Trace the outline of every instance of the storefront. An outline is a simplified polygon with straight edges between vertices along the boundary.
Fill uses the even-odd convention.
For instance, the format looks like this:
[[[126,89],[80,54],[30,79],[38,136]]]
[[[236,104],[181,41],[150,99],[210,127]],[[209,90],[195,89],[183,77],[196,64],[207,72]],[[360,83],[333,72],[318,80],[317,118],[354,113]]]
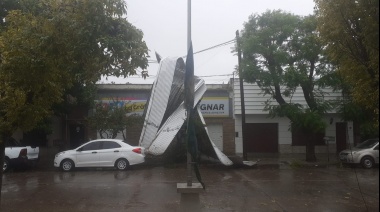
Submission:
[[[213,85],[207,85],[207,89],[199,105],[200,109],[205,120],[210,137],[214,144],[227,155],[231,155],[235,153],[235,148],[234,135],[235,131],[234,126],[234,121],[232,117],[232,110],[231,108],[232,102],[229,95],[228,85],[211,84]],[[101,102],[103,104],[118,104],[119,107],[124,107],[128,108],[128,113],[131,114],[143,115],[145,107],[150,95],[152,85],[144,84],[127,84],[123,85],[119,84],[105,84],[98,86],[98,97],[97,102]],[[126,129],[126,136],[129,143],[136,145],[138,144],[142,128],[142,124],[141,126],[136,126]]]

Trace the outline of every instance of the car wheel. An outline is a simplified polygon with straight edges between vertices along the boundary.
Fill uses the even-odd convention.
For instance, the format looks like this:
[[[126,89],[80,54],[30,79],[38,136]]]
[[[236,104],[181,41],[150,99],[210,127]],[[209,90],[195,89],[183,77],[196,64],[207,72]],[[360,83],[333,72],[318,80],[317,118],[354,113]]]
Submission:
[[[61,169],[64,171],[71,171],[75,166],[73,161],[68,159],[64,160],[61,162]]]
[[[368,168],[369,169],[373,167],[374,165],[374,161],[371,157],[367,156],[363,158],[362,157],[361,164],[364,168]]]
[[[8,159],[4,159],[3,170],[3,172],[7,172],[5,171],[9,170],[10,166],[9,161]]]
[[[129,164],[128,160],[124,159],[118,159],[115,164],[115,167],[119,170],[126,170],[128,168]]]

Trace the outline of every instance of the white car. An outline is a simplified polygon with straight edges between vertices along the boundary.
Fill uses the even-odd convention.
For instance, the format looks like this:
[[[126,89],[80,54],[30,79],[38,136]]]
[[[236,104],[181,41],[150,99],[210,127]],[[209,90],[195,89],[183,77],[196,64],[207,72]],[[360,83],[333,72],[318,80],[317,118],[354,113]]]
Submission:
[[[341,162],[343,163],[354,164],[360,164],[365,168],[370,168],[374,167],[375,164],[379,164],[379,140],[380,139],[377,138],[373,139],[369,139],[361,143],[360,143],[353,148],[344,150],[339,153],[339,157]]]
[[[54,164],[55,167],[60,167],[64,171],[70,171],[76,167],[115,167],[119,170],[126,170],[129,165],[133,165],[143,163],[145,160],[145,149],[142,147],[132,146],[118,139],[96,139],[98,140],[93,140],[86,143],[73,150],[69,150],[58,153],[55,155]]]

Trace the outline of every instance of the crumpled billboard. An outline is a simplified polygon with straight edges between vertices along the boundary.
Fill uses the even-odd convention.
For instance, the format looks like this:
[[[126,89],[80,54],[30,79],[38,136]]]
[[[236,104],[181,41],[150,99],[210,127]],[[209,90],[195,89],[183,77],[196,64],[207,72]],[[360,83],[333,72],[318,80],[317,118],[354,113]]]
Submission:
[[[159,155],[163,154],[173,140],[184,124],[186,119],[185,94],[184,80],[185,78],[185,61],[180,57],[164,58],[160,62],[158,73],[155,81],[152,86],[152,91],[144,112],[145,117],[142,131],[139,142],[140,146],[145,147],[148,154]],[[233,163],[225,154],[221,152],[211,140],[204,120],[198,104],[206,90],[206,86],[204,80],[198,77],[194,76],[194,108],[197,108],[196,118],[203,125],[197,128],[197,133],[206,135],[207,138],[198,140],[199,150],[204,154],[219,160],[223,165],[232,165]]]

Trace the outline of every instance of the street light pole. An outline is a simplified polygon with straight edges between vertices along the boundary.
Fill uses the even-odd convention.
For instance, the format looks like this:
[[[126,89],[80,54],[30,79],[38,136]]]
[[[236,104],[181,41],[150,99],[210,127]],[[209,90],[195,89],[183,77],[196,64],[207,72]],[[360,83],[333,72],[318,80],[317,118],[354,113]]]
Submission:
[[[187,51],[188,53],[191,46],[191,0],[188,0],[188,15],[187,34]],[[188,144],[187,147],[187,186],[192,186],[192,162],[191,155],[189,151]],[[187,107],[187,128],[189,128],[189,122],[191,118],[192,120],[192,112],[191,112],[193,108],[194,98],[190,98]],[[193,83],[191,83],[187,84],[189,85],[186,89],[194,89],[194,85],[193,80],[194,76],[191,76],[185,75],[190,78],[188,80]],[[189,138],[189,130],[187,129],[186,133],[186,137]],[[188,143],[188,138],[187,141]]]

